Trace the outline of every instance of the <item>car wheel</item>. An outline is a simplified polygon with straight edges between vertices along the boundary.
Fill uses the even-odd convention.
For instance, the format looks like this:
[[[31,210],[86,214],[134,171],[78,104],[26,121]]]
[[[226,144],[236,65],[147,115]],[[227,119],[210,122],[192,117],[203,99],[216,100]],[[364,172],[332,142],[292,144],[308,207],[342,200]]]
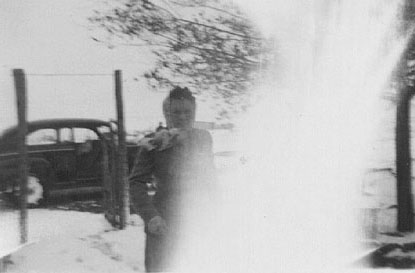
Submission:
[[[46,192],[39,176],[35,174],[29,174],[28,176],[27,187],[27,206],[30,208],[37,207],[43,204],[46,198]],[[17,206],[19,202],[20,188],[19,186],[18,186],[13,189],[14,195],[14,199]]]
[[[28,206],[39,206],[44,198],[44,190],[43,186],[40,181],[39,177],[35,176],[37,175],[29,175],[28,177],[27,192],[27,202]]]

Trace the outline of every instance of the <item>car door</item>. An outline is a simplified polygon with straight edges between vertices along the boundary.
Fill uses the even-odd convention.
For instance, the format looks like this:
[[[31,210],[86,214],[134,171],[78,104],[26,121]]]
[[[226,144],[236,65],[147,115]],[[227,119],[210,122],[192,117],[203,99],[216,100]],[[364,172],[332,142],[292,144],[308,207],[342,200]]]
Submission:
[[[55,171],[55,175],[57,179],[56,183],[57,183],[64,187],[69,187],[76,179],[76,171],[75,167],[76,163],[75,148],[75,144],[73,140],[73,133],[71,128],[64,127],[59,129],[58,133],[59,137],[59,143],[54,153],[54,159],[53,163]]]
[[[53,177],[52,186],[56,186],[60,187],[64,184],[68,184],[75,179],[75,171],[74,167],[75,161],[75,150],[73,141],[61,141],[66,138],[63,135],[66,129],[46,128],[42,128],[30,133],[27,137],[27,143],[29,148],[30,158],[42,158],[48,161],[53,172]],[[66,128],[70,132],[71,128]]]
[[[73,128],[76,150],[75,154],[76,158],[76,178],[78,182],[85,186],[94,186],[100,183],[101,178],[102,174],[101,172],[102,156],[102,144],[100,139],[98,135],[94,130],[87,128]]]

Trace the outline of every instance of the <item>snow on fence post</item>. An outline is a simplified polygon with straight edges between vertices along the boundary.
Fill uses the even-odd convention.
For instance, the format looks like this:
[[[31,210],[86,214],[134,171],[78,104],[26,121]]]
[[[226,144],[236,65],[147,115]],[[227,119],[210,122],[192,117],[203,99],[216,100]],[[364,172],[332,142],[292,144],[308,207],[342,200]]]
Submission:
[[[28,162],[27,153],[27,147],[25,142],[27,131],[27,124],[26,120],[27,114],[27,104],[26,83],[25,74],[23,69],[14,69],[13,72],[16,94],[17,100],[18,122],[18,137],[17,141],[18,145],[19,161],[18,171],[19,187],[20,187],[19,194],[20,220],[19,224],[20,226],[20,241],[22,244],[27,242],[28,237],[27,222],[27,199],[26,201],[27,190],[28,170],[27,166]]]
[[[124,229],[128,220],[129,214],[129,186],[127,174],[128,174],[127,152],[126,149],[126,137],[124,125],[124,116],[122,94],[122,74],[120,70],[115,70],[115,84],[116,102],[117,114],[118,136],[118,160],[117,164],[118,172],[118,185],[121,186],[121,203],[120,224],[120,228]]]

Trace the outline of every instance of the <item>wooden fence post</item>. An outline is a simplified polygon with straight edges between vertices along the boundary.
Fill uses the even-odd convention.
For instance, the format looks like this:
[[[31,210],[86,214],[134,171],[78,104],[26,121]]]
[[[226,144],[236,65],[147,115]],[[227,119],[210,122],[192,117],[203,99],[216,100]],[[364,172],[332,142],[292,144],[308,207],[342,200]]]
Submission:
[[[126,144],[126,137],[124,125],[124,115],[122,95],[122,74],[120,70],[115,70],[115,88],[116,98],[117,116],[118,138],[118,160],[117,164],[118,170],[118,182],[121,187],[121,205],[120,224],[120,228],[123,229],[125,228],[128,221],[129,213],[129,192],[128,169],[127,155]]]
[[[104,200],[103,200],[105,208],[105,216],[108,221],[113,225],[114,210],[113,209],[113,201],[112,180],[109,168],[110,167],[109,160],[109,141],[111,141],[112,140],[107,140],[105,136],[104,136],[102,140],[102,153],[103,151],[102,160],[102,171],[104,190],[104,197],[103,195]]]
[[[20,189],[19,194],[20,219],[19,223],[20,227],[20,241],[22,244],[27,242],[28,236],[27,219],[28,215],[27,210],[27,199],[26,201],[27,191],[28,170],[27,166],[28,162],[27,151],[27,147],[25,142],[27,131],[27,124],[26,120],[27,114],[27,105],[26,82],[25,75],[23,69],[14,69],[13,72],[16,94],[17,100],[18,122],[18,140],[17,138],[18,146],[19,160],[18,173],[19,185]]]

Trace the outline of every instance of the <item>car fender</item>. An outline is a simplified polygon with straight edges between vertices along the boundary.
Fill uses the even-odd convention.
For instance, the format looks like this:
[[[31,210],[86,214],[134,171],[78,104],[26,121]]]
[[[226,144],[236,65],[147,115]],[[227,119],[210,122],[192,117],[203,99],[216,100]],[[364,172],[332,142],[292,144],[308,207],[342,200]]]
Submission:
[[[0,187],[0,191],[10,189],[8,188],[17,186],[18,182],[19,171],[18,171],[20,159],[18,158],[14,158],[1,162],[0,166],[1,172],[0,179],[1,183]],[[42,180],[46,187],[47,187],[50,181],[52,173],[51,172],[51,165],[46,159],[42,158],[28,158],[28,175],[33,174],[37,174]]]
[[[28,174],[35,174],[39,176],[42,178],[44,185],[42,185],[48,187],[52,176],[52,171],[51,164],[46,159],[42,158],[29,158],[29,170]]]

